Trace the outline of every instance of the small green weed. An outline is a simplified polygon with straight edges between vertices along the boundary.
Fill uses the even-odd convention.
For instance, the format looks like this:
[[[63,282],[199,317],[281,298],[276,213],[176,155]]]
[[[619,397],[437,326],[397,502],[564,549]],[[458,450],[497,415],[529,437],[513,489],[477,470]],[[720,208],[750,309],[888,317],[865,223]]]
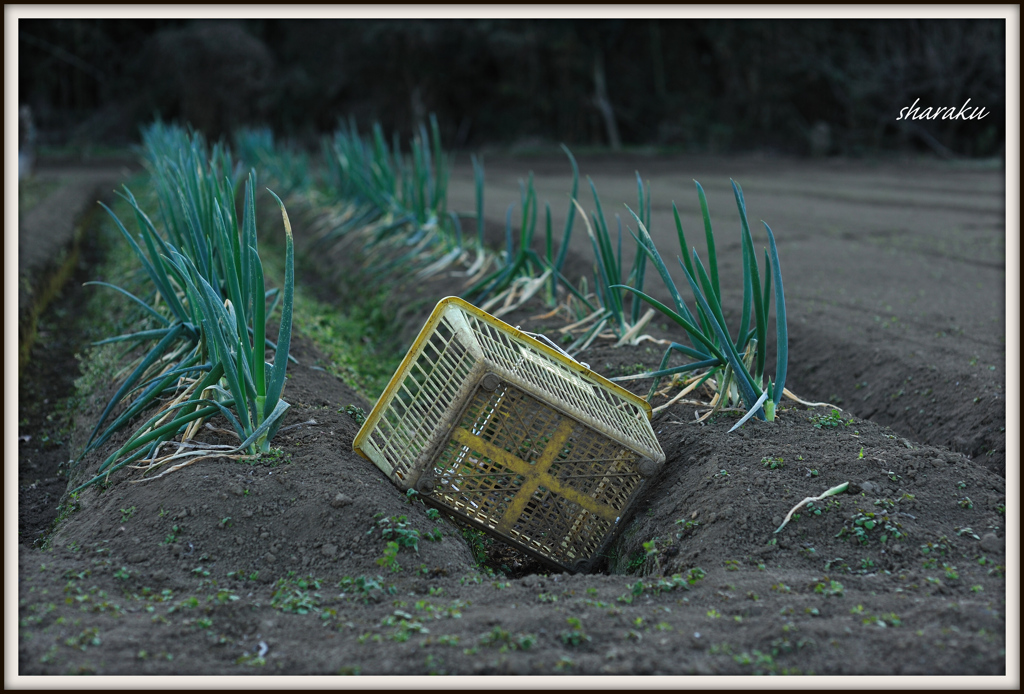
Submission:
[[[681,539],[693,533],[702,523],[696,519],[678,519],[675,523],[680,527],[679,531],[676,535],[676,539]]]
[[[701,580],[705,578],[706,572],[699,567],[693,567],[685,574],[685,582],[690,585],[694,585]]]
[[[198,599],[194,596],[190,596],[181,600],[175,605],[174,605],[167,609],[169,614],[183,610],[187,610],[194,609],[200,605]]]
[[[376,560],[377,564],[384,567],[393,572],[401,571],[401,567],[397,560],[397,556],[401,548],[409,548],[418,553],[418,544],[420,536],[418,531],[409,527],[409,522],[405,515],[378,519],[368,533],[372,532],[376,528],[380,528],[382,537],[387,543],[382,557]]]
[[[178,541],[178,536],[182,533],[182,528],[178,525],[173,525],[171,531],[171,533],[167,535],[163,541],[163,544],[171,544]]]
[[[945,536],[941,536],[933,542],[930,541],[920,545],[921,552],[926,555],[931,554],[937,554],[945,557],[951,550],[948,540]]]
[[[294,578],[289,571],[289,576],[278,580],[271,601],[271,606],[284,612],[293,612],[299,614],[306,614],[318,608],[321,597],[319,593],[313,592],[319,589],[321,584],[319,580],[311,576],[303,578]]]
[[[572,646],[578,646],[591,640],[591,637],[583,631],[581,620],[576,617],[568,617],[566,620],[570,628],[560,635],[561,640],[567,645]]]
[[[209,596],[207,602],[215,602],[222,605],[229,604],[232,602],[242,599],[237,595],[226,589],[219,589],[215,595]]]
[[[277,467],[283,463],[290,463],[292,459],[291,454],[285,452],[282,448],[272,447],[269,450],[261,452],[258,459],[272,467]]]
[[[813,424],[814,427],[819,429],[826,428],[835,428],[841,426],[849,426],[850,422],[843,420],[838,410],[831,410],[827,415],[823,414],[812,415],[809,419]]]
[[[502,653],[517,650],[529,650],[537,641],[537,637],[532,634],[518,634],[514,636],[504,629],[499,626],[494,626],[491,631],[481,637],[480,642],[481,646],[492,648],[499,648]]]
[[[826,577],[813,586],[813,592],[827,596],[842,597],[844,596],[844,586],[837,581],[829,579]]]
[[[353,404],[349,404],[338,412],[343,412],[351,417],[357,424],[361,425],[365,422],[366,414],[364,409]]]
[[[65,640],[65,644],[69,647],[84,651],[90,646],[99,646],[102,642],[99,633],[98,626],[85,629],[77,635],[69,638]]]
[[[394,573],[401,571],[401,566],[397,559],[397,557],[400,547],[398,543],[394,541],[388,541],[384,549],[383,555],[376,559],[376,563],[381,566]]]
[[[464,526],[460,529],[463,538],[469,547],[478,566],[483,570],[489,570],[485,563],[489,560],[489,555],[487,550],[489,538],[482,532],[468,526]]]
[[[889,613],[878,615],[867,615],[862,618],[863,625],[873,625],[881,628],[892,627],[901,627],[902,621],[896,613]]]
[[[243,581],[247,580],[252,581],[258,580],[259,570],[251,572],[248,576],[242,571],[234,571],[228,572],[227,577],[231,579]]]
[[[561,671],[575,667],[575,662],[570,658],[566,656],[561,656],[555,666],[555,670]],[[569,337],[573,337],[570,334]]]
[[[878,541],[884,543],[890,540],[901,540],[906,538],[906,534],[900,523],[892,519],[889,515],[860,511],[850,518],[852,526],[845,523],[842,529],[834,536],[839,539],[851,537],[861,544],[867,544],[871,537],[871,532],[877,528],[881,530]]]
[[[381,623],[384,626],[397,626],[397,629],[387,638],[397,642],[407,642],[411,636],[416,633],[425,634],[429,633],[429,629],[424,626],[410,614],[401,610],[395,610],[392,615],[386,616]]]
[[[266,662],[265,658],[253,653],[245,652],[235,660],[235,664],[259,667],[265,666]]]

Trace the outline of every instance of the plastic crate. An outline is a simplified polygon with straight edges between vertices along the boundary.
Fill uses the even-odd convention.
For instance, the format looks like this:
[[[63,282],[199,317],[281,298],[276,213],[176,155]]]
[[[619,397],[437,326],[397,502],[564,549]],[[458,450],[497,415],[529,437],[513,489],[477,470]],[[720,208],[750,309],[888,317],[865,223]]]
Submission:
[[[353,441],[353,449],[376,464],[401,490],[415,489],[427,504],[454,515],[555,568],[578,572],[590,569],[613,538],[647,482],[658,473],[666,458],[650,426],[650,405],[553,348],[454,296],[440,301]]]

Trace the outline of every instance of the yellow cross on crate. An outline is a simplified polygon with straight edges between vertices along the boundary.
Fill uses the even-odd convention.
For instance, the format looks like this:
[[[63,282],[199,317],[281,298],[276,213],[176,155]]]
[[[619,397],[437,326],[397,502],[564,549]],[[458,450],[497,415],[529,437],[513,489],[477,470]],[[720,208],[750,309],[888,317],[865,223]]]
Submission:
[[[549,469],[557,460],[558,455],[564,448],[575,427],[575,423],[571,419],[563,417],[535,463],[531,465],[509,452],[461,428],[454,430],[452,438],[456,443],[470,449],[475,457],[485,457],[522,476],[527,480],[519,489],[512,502],[506,509],[496,527],[499,531],[508,532],[521,517],[524,510],[538,488],[543,487],[605,520],[613,522],[618,514],[616,510],[598,502],[593,498],[576,490],[550,474]]]

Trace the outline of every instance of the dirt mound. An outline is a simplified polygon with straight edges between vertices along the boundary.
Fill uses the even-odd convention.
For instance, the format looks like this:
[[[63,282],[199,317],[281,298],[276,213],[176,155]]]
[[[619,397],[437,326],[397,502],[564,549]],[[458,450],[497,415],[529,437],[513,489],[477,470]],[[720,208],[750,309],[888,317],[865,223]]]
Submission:
[[[1003,480],[951,452],[911,444],[869,422],[798,408],[783,410],[775,424],[755,422],[730,435],[728,414],[702,426],[689,423],[693,408],[677,404],[654,419],[669,461],[607,559],[608,574],[576,575],[532,573],[517,579],[481,572],[457,528],[396,490],[376,468],[350,452],[356,423],[338,409],[361,402],[331,375],[303,365],[290,371],[288,425],[317,420],[280,435],[281,461],[251,466],[242,462],[207,460],[151,483],[132,485],[124,475],[104,492],[90,490],[46,552],[20,548],[23,635],[19,645],[21,673],[178,674],[276,673],[281,674],[999,674],[1005,672],[1005,549]],[[800,512],[779,534],[773,532],[794,504],[846,480],[852,489]],[[404,545],[392,556],[402,568],[389,570],[386,529],[419,532],[419,553]],[[610,375],[622,370],[622,350],[600,349],[589,357]],[[317,356],[299,343],[302,364]],[[957,657],[935,658],[938,648]]]
[[[700,562],[755,565],[784,559],[804,568],[846,573],[910,573],[920,566],[920,548],[930,543],[943,545],[949,556],[983,555],[981,537],[989,537],[984,546],[1001,545],[1005,528],[1005,481],[961,455],[929,446],[916,445],[878,425],[826,408],[791,407],[783,409],[775,425],[751,421],[732,434],[727,433],[737,415],[721,415],[706,425],[694,424],[694,406],[675,405],[652,420],[669,460],[673,462],[648,493],[618,544],[614,568],[624,570],[645,556],[643,543],[656,539],[657,553],[642,564],[644,570],[672,574]],[[788,511],[804,499],[845,483],[850,484],[847,492],[813,503],[813,509],[801,508],[785,528],[776,534]],[[987,571],[973,565],[965,570],[982,576]]]
[[[358,424],[344,410],[350,404],[368,411],[369,405],[345,384],[312,365],[316,356],[309,346],[297,340],[293,353],[300,363],[290,366],[286,397],[291,406],[283,429],[274,440],[282,452],[255,462],[217,458],[202,461],[159,479],[154,472],[145,482],[138,473],[116,475],[117,482],[105,491],[95,485],[81,491],[76,501],[80,514],[50,540],[57,547],[101,548],[112,561],[136,568],[139,580],[170,581],[177,588],[190,576],[257,576],[264,584],[290,572],[315,574],[335,582],[345,576],[372,575],[384,571],[377,563],[387,539],[419,536],[415,552],[401,552],[401,564],[460,574],[476,563],[467,546],[460,542],[431,542],[436,526],[421,512],[412,514],[410,504],[374,466],[351,450]],[[91,454],[75,473],[71,486],[91,478],[103,457]],[[202,437],[210,443],[231,443],[215,434]]]

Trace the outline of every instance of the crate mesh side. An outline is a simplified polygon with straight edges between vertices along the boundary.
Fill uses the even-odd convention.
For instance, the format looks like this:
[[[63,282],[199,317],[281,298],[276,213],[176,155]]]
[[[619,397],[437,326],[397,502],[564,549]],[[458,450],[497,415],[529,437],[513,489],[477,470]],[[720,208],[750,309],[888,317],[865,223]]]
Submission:
[[[580,561],[590,561],[607,541],[644,479],[633,469],[639,454],[589,427],[561,413],[522,390],[506,383],[491,392],[477,388],[460,422],[432,464],[436,482],[432,499],[465,515],[498,536],[529,549],[571,569]]]
[[[418,456],[431,446],[433,433],[443,426],[452,409],[458,408],[458,393],[473,371],[475,359],[467,348],[457,338],[457,332],[443,318],[426,341],[419,356],[411,365],[405,377],[397,387],[366,443],[382,457],[392,469],[391,478],[397,480],[405,480]]]
[[[651,458],[663,459],[663,455],[644,410],[543,353],[471,314],[466,314],[466,318],[477,337],[485,358],[499,370],[518,377],[540,392],[553,396],[561,406],[585,420],[591,419],[602,424],[606,431],[615,432],[642,449],[648,451]]]

